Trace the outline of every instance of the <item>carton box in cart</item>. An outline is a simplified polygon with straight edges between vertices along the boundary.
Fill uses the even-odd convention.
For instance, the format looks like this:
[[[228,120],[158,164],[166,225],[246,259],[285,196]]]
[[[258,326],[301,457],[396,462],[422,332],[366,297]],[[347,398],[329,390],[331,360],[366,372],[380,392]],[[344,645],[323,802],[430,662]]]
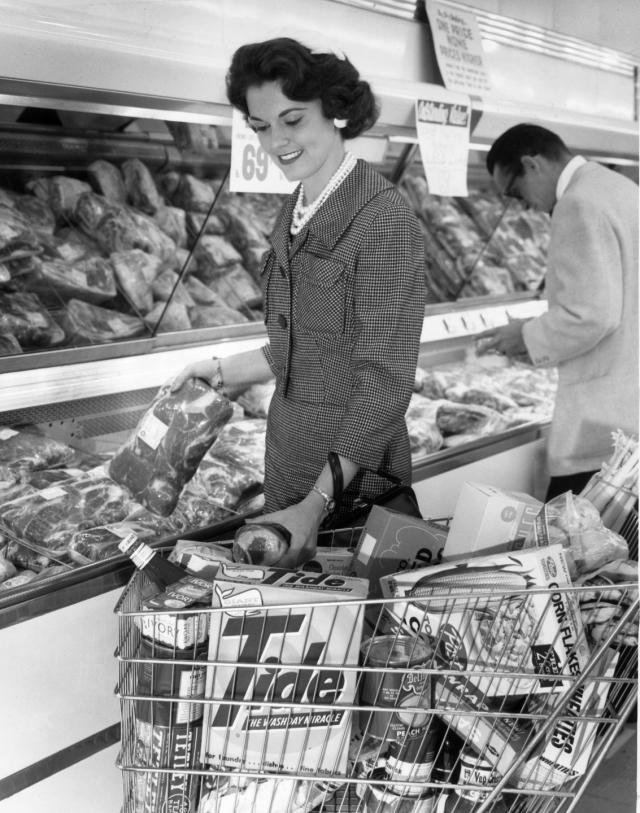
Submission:
[[[352,720],[351,712],[342,707],[355,703],[356,671],[343,668],[358,665],[364,608],[360,600],[367,597],[368,585],[365,580],[332,574],[297,572],[254,566],[222,564],[213,583],[213,607],[222,609],[211,613],[209,659],[218,665],[208,665],[205,697],[214,701],[205,706],[203,761],[215,768],[325,775],[345,772]]]
[[[525,493],[506,491],[487,484],[466,481],[461,487],[452,518],[443,554],[444,561],[467,557],[477,552],[488,553],[523,547],[524,538],[528,535],[542,506],[541,502]]]
[[[399,627],[431,637],[439,660],[446,669],[471,671],[474,684],[487,697],[559,691],[571,683],[553,677],[579,675],[590,655],[576,599],[566,588],[571,585],[566,558],[562,546],[556,544],[542,549],[527,549],[516,553],[481,556],[384,577],[381,581],[384,597],[403,597],[410,600],[391,604],[388,609]],[[500,676],[496,672],[515,673]]]
[[[370,585],[370,598],[376,598],[381,596],[380,578],[391,573],[419,568],[442,561],[442,553],[448,533],[447,527],[430,520],[425,520],[409,516],[374,505],[371,510],[358,540],[353,566],[353,571],[356,576],[369,579]]]

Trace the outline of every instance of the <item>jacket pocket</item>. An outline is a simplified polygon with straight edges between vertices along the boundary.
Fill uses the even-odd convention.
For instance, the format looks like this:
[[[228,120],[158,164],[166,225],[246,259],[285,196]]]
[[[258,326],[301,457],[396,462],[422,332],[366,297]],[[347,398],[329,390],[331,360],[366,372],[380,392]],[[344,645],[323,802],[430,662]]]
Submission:
[[[345,318],[345,268],[343,264],[327,258],[305,254],[295,276],[296,283],[295,288],[294,313],[297,329],[311,333],[340,334],[344,332]]]

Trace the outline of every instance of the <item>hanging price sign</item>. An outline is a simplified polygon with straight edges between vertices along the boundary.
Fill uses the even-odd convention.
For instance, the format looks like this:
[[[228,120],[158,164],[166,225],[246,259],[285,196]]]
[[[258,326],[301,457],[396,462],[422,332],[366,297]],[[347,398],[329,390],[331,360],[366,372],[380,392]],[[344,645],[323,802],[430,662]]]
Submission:
[[[467,169],[469,142],[471,106],[469,97],[464,94],[454,93],[436,85],[431,85],[429,96],[416,100],[415,112],[417,133],[421,157],[428,185],[429,193],[446,196],[467,196]]]
[[[288,181],[279,168],[274,164],[261,146],[255,133],[246,123],[243,116],[239,111],[234,109],[232,124],[231,161],[229,189],[234,192],[291,193],[298,183]]]

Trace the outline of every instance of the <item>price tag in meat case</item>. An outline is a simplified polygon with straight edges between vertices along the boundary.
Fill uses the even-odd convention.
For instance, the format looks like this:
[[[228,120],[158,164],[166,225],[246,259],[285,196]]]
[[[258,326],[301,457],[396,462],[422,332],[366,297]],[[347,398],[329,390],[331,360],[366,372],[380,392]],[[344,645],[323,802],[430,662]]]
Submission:
[[[449,196],[464,196],[468,195],[467,184],[467,167],[469,144],[471,105],[469,97],[461,93],[455,93],[434,85],[430,87],[429,96],[417,99],[415,105],[416,128],[421,157],[430,194]]]
[[[297,184],[287,180],[284,175],[272,161],[260,144],[256,135],[246,123],[241,112],[234,109],[232,124],[231,161],[229,187],[231,192],[254,192],[287,194],[293,191]]]

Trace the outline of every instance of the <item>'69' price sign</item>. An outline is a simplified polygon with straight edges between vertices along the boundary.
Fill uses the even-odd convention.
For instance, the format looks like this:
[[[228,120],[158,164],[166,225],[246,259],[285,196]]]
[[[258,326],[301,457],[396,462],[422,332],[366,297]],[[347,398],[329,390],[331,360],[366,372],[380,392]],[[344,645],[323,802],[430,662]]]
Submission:
[[[229,184],[231,192],[289,193],[296,187],[297,183],[288,181],[280,170],[270,159],[265,151],[261,146],[256,135],[246,123],[242,114],[234,108],[232,126],[231,159],[230,180]]]

